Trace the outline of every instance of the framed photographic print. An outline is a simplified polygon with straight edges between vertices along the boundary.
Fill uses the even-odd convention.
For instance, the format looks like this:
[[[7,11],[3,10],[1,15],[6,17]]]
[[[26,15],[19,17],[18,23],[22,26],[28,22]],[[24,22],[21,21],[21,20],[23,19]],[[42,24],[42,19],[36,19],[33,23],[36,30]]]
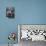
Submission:
[[[7,7],[6,10],[6,17],[10,18],[14,18],[15,16],[15,8],[13,7]]]

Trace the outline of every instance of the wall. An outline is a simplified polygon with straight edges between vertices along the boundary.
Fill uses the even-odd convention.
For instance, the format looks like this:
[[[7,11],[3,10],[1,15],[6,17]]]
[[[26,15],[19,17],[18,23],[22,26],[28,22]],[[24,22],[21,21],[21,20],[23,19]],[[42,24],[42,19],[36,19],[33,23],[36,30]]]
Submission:
[[[6,45],[9,41],[8,38],[8,34],[11,32],[16,32],[17,35],[17,28],[16,30],[17,26],[16,20],[17,22],[16,17],[14,19],[10,19],[6,17],[6,7],[12,7],[12,5],[15,9],[15,5],[16,1],[14,0],[3,0],[5,1],[1,0],[0,1],[0,44],[5,44],[6,42]],[[16,41],[17,43],[17,38]]]
[[[0,44],[3,43],[8,43],[8,41],[7,37],[10,31],[11,32],[12,31],[13,32],[17,32],[17,24],[46,24],[46,0],[3,0],[5,1],[1,0],[0,1]],[[6,16],[6,7],[9,7],[7,6],[11,6],[15,7],[15,11],[16,9],[15,14],[16,14],[15,19],[8,19]]]
[[[16,11],[17,19],[20,21],[17,21],[17,23],[22,24],[46,24],[46,0],[16,0]]]

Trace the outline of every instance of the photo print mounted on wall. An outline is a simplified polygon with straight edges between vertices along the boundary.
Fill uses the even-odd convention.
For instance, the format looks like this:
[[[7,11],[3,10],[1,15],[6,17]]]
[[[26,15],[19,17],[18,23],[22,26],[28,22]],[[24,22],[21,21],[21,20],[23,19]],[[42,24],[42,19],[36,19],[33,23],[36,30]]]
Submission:
[[[7,7],[6,10],[6,17],[11,18],[15,18],[15,8],[13,7]]]

